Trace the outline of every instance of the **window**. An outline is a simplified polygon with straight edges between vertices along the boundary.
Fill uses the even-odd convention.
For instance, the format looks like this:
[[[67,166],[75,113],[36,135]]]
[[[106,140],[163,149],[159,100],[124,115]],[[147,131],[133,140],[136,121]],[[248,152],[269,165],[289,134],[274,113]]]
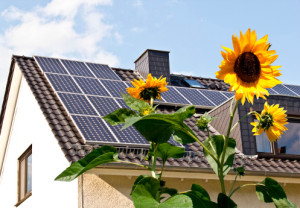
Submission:
[[[196,88],[206,88],[196,80],[186,79],[183,80],[191,87]]]
[[[262,134],[258,136],[256,136],[257,152],[270,153],[271,153],[275,155],[300,155],[300,119],[290,119],[288,120],[289,124],[285,125],[288,129],[282,136],[278,141],[273,144],[270,143],[265,133]]]
[[[27,199],[30,195],[31,197],[32,189],[32,146],[31,146],[19,157],[18,162],[18,203],[15,205],[17,206]]]

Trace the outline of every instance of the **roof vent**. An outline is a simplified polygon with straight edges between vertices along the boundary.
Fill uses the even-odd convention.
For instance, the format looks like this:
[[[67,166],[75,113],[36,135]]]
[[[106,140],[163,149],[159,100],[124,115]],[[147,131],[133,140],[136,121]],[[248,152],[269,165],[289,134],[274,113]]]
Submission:
[[[161,76],[166,77],[167,82],[170,82],[170,74],[169,55],[169,51],[165,51],[148,49],[134,62],[135,64],[135,70],[137,71],[146,79],[149,73],[151,73],[153,77],[157,77],[158,78]]]
[[[206,88],[196,80],[188,79],[184,79],[184,80],[190,87],[197,88]]]

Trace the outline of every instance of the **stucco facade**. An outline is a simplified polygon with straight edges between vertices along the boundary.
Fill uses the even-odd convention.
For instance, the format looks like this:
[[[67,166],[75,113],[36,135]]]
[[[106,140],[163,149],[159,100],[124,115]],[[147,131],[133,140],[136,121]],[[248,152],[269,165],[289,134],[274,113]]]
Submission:
[[[129,176],[127,169],[122,177],[122,170],[119,170],[119,175],[107,175],[108,170],[101,174],[99,169],[99,174],[94,174],[92,173],[83,175],[80,180],[81,185],[79,187],[83,200],[82,204],[80,208],[86,207],[91,208],[99,208],[134,207],[130,196],[131,188],[136,178],[139,171],[133,171],[135,176]],[[173,178],[171,171],[165,175],[169,176],[162,179],[166,181],[166,187],[176,188],[180,191],[188,191],[193,183],[198,184],[205,188],[209,193],[212,200],[216,201],[217,197],[220,192],[220,185],[214,174],[200,173],[188,174],[186,179],[184,173],[180,177],[175,173]],[[260,201],[257,198],[254,187],[247,187],[240,190],[233,195],[232,199],[237,203],[238,207],[245,208],[255,208],[253,207],[265,208],[274,207],[274,204],[267,204]],[[289,199],[299,206],[300,206],[300,178],[295,178],[275,177],[281,184],[285,190]],[[266,177],[262,176],[245,176],[244,181],[238,180],[236,183],[236,187],[242,184],[261,181]],[[229,175],[225,185],[228,191],[233,184],[233,175]],[[144,174],[147,172],[141,171],[140,173]]]
[[[17,97],[16,109],[11,110],[13,105],[8,106],[7,112],[12,111],[13,120],[11,128],[7,135],[7,143],[3,166],[1,175],[0,188],[0,208],[13,208],[17,203],[17,179],[18,157],[32,144],[32,195],[17,207],[23,208],[44,207],[44,208],[63,207],[78,207],[78,184],[77,180],[70,183],[65,183],[54,181],[54,178],[64,169],[69,165],[55,138],[32,93],[24,79],[20,80],[22,87],[13,89]],[[16,76],[20,75],[20,71],[17,67],[15,70]],[[5,134],[1,134],[3,140]]]

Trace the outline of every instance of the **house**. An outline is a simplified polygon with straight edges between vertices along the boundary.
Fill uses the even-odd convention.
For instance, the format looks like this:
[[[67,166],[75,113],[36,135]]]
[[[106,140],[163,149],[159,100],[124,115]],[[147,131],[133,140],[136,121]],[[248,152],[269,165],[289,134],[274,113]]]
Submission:
[[[107,65],[36,56],[32,57],[14,56],[13,55],[0,117],[0,207],[102,207],[133,207],[129,194],[133,183],[138,175],[149,174],[148,171],[131,166],[117,163],[103,165],[91,170],[69,183],[54,181],[54,178],[70,164],[82,158],[93,149],[105,144],[112,144],[119,150],[119,159],[145,164],[144,158],[149,148],[149,144],[135,129],[130,128],[125,131],[119,131],[120,127],[113,127],[104,122],[101,117],[121,107],[126,107],[119,92],[124,92],[133,79],[144,78],[149,73],[155,76],[165,76],[170,84],[169,90],[162,95],[162,101],[155,101],[159,105],[158,110],[163,113],[170,113],[183,106],[194,104],[196,108],[196,115],[185,122],[203,142],[207,135],[195,126],[196,118],[203,113],[209,111],[212,116],[223,117],[227,113],[233,93],[228,91],[229,86],[220,80],[181,75],[170,74],[169,59],[169,52],[148,49],[135,61],[136,69],[130,70],[108,67]],[[300,206],[299,192],[300,188],[300,136],[299,132],[300,104],[300,86],[286,85],[279,85],[270,90],[269,103],[277,103],[286,108],[290,123],[289,130],[281,140],[274,145],[270,145],[264,136],[256,137],[252,135],[250,123],[254,118],[250,117],[239,124],[232,134],[237,143],[235,166],[244,166],[247,174],[237,181],[239,185],[249,182],[262,182],[266,176],[272,177],[282,184],[290,200]],[[212,199],[216,199],[220,189],[217,177],[212,171],[203,155],[202,148],[196,143],[186,145],[186,155],[179,159],[168,159],[164,175],[168,187],[188,190],[193,183],[201,184],[210,194]],[[273,207],[273,205],[264,204],[257,199],[254,189],[250,187],[242,190],[232,198],[241,207]],[[238,121],[244,115],[251,110],[262,110],[264,100],[256,100],[254,104],[239,105],[234,121]],[[225,132],[226,119],[218,119],[213,121],[209,129],[212,136]],[[228,188],[232,185],[235,175],[231,170],[226,177],[226,184]],[[171,139],[172,144],[181,145]]]

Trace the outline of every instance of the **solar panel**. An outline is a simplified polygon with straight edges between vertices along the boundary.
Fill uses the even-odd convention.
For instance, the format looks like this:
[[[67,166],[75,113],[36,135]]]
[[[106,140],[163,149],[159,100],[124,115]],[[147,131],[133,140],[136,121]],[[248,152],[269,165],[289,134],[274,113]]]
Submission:
[[[208,106],[213,106],[215,105],[211,102],[196,89],[186,88],[177,88],[177,90],[187,98],[191,103],[195,105]]]
[[[224,102],[229,99],[224,95],[219,92],[219,91],[203,90],[198,90],[202,93],[215,104],[218,105],[222,104]]]
[[[291,90],[296,93],[300,96],[300,86],[293,85],[289,85],[285,84],[283,85],[285,86]]]
[[[86,140],[91,141],[105,142],[112,143],[119,143],[116,139],[108,129],[106,125],[103,120],[99,117],[78,116],[76,116],[72,115],[72,119],[73,119]]]
[[[41,69],[45,72],[55,73],[64,74],[68,74],[59,60],[60,59],[48,58],[43,57],[35,56],[34,57]]]
[[[171,103],[188,104],[190,104],[190,102],[185,99],[181,94],[176,91],[174,87],[168,86],[168,91],[167,91],[162,94],[162,98],[167,102]]]
[[[270,88],[266,88],[268,91],[270,95],[274,95],[279,94],[277,92]]]
[[[119,76],[108,66],[106,65],[90,63],[86,63],[91,70],[96,76],[96,77],[105,79],[120,80]]]
[[[74,78],[75,80],[78,84],[81,89],[82,89],[85,94],[96,95],[105,96],[109,96],[110,98],[110,95],[100,82],[99,80],[91,78],[75,77]]]
[[[59,96],[65,106],[69,112],[70,114],[74,114],[93,115],[97,115],[96,111],[94,110],[92,106],[88,101],[84,95],[69,94],[63,93],[58,93]]]
[[[121,92],[125,94],[127,94],[126,89],[127,87],[124,82],[119,81],[105,80],[101,80],[101,81],[105,87],[113,97],[120,97],[122,98]]]
[[[221,93],[225,95],[226,97],[231,98],[236,94],[234,92],[230,92],[222,91]]]
[[[61,60],[64,65],[71,75],[74,75],[88,77],[94,77],[94,76],[87,67],[84,63],[84,62],[73,61],[67,60]]]
[[[77,86],[75,82],[73,80],[71,76],[64,75],[50,74],[46,74],[46,76],[55,90],[56,91],[66,92],[81,93],[81,91]]]
[[[116,101],[112,98],[99,97],[93,96],[88,96],[88,98],[92,103],[95,108],[101,116],[104,116],[120,108]]]
[[[117,137],[121,143],[141,144],[149,144],[149,143],[136,129],[132,126],[121,131],[122,125],[114,126],[109,125],[112,131]]]
[[[281,84],[280,84],[276,85],[276,86],[272,88],[274,90],[280,94],[286,95],[297,96],[297,94],[288,89],[284,86]]]

